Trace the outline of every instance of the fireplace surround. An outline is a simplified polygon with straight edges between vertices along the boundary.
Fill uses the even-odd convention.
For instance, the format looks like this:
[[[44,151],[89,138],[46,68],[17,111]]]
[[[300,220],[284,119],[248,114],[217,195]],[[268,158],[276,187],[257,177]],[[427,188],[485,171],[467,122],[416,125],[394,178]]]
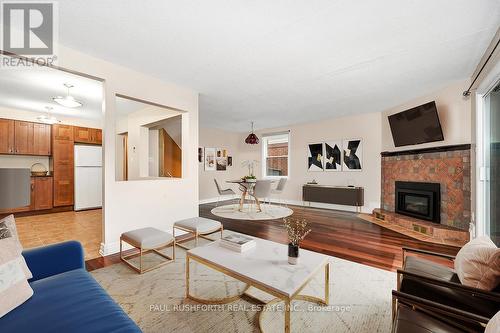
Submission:
[[[440,225],[453,227],[468,231],[471,218],[471,145],[465,145],[445,146],[402,151],[392,152],[383,152],[381,157],[382,177],[381,210],[396,213],[395,181],[439,183],[441,200],[440,205]]]
[[[397,213],[409,216],[434,222],[435,223],[440,223],[440,204],[441,200],[440,195],[440,183],[419,182],[401,181],[395,181],[395,210]]]

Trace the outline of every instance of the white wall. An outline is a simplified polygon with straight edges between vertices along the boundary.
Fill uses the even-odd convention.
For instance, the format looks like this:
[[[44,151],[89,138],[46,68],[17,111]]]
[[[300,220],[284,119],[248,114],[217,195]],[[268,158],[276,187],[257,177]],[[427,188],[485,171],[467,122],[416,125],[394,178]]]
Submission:
[[[200,128],[199,143],[200,147],[209,147],[227,149],[228,155],[232,157],[233,162],[231,167],[228,166],[226,171],[205,171],[203,162],[199,164],[199,198],[200,202],[206,202],[216,200],[218,195],[214,181],[215,177],[218,181],[222,188],[231,188],[237,193],[239,193],[236,185],[226,183],[226,181],[240,178],[246,174],[245,169],[241,168],[242,156],[241,152],[243,143],[243,139],[241,139],[241,134],[222,130],[207,128]]]
[[[59,49],[59,65],[65,68],[96,76],[104,79],[104,94],[105,98],[104,155],[105,166],[104,171],[104,238],[101,252],[105,254],[117,252],[120,234],[125,231],[147,226],[170,231],[174,221],[198,215],[198,165],[197,158],[198,136],[198,94],[190,89],[177,86],[109,62],[89,56],[62,46]],[[124,182],[115,180],[115,161],[116,137],[115,133],[116,93],[133,97],[186,111],[183,132],[187,135],[182,139],[188,149],[183,150],[183,179],[140,180]]]
[[[460,144],[471,144],[471,100],[462,96],[463,91],[468,87],[470,80],[465,80],[456,82],[436,92],[423,96],[387,110],[382,113],[382,151],[397,151],[424,148]],[[435,100],[443,132],[444,141],[400,147],[395,148],[387,116],[430,102]]]
[[[49,157],[41,156],[35,156],[13,155],[0,155],[0,168],[31,168],[32,165],[36,163],[40,163],[44,165],[48,171],[49,169]]]
[[[471,143],[471,104],[470,99],[463,99],[462,94],[463,90],[468,86],[469,80],[454,83],[434,93],[413,100],[385,111],[333,119],[273,129],[267,129],[256,132],[260,138],[263,133],[271,133],[290,129],[290,175],[283,197],[291,203],[300,203],[303,184],[314,179],[320,184],[337,185],[347,185],[351,183],[365,188],[365,203],[364,212],[371,212],[372,209],[380,206],[381,180],[381,163],[380,152],[385,151],[394,151],[447,145]],[[436,102],[443,130],[445,141],[418,145],[395,148],[389,126],[387,116],[425,103],[434,100]],[[347,138],[362,138],[364,146],[363,161],[364,165],[362,172],[307,172],[307,143]],[[248,133],[241,133],[235,140],[235,134],[215,130],[201,129],[200,136],[211,142],[217,138],[225,138],[222,142],[233,142],[232,146],[238,149],[230,153],[239,161],[254,159],[261,161],[261,144],[254,146],[243,144],[244,139]],[[212,177],[207,177],[200,170],[200,200],[204,202],[216,195]],[[236,164],[229,178],[236,178],[246,174],[246,170]],[[316,206],[349,210],[354,210],[346,206],[323,205]],[[261,164],[256,169],[256,175],[261,178]]]
[[[357,186],[365,187],[365,206],[362,211],[369,212],[380,205],[381,162],[380,158],[381,146],[381,113],[372,113],[333,119],[323,121],[255,132],[260,138],[263,133],[269,133],[290,130],[290,163],[289,178],[283,196],[288,202],[301,204],[303,184],[314,179],[320,184],[345,186],[351,182]],[[307,166],[307,143],[338,139],[348,139],[351,138],[363,138],[363,170],[358,172],[309,172]],[[215,130],[201,129],[200,136],[200,145],[205,140],[215,145],[217,137],[220,142],[224,142],[239,150],[235,151],[233,147],[231,153],[235,162],[233,169],[230,173],[217,178],[228,179],[239,178],[247,173],[247,169],[241,167],[241,160],[257,160],[261,162],[255,169],[256,177],[262,177],[261,160],[262,145],[248,145],[243,143],[247,133],[237,135],[230,133]],[[216,171],[207,173],[200,172],[200,199],[206,199],[215,196],[215,188],[212,175],[218,175]],[[349,210],[355,210],[351,207],[331,205],[312,204],[319,207],[335,208]]]

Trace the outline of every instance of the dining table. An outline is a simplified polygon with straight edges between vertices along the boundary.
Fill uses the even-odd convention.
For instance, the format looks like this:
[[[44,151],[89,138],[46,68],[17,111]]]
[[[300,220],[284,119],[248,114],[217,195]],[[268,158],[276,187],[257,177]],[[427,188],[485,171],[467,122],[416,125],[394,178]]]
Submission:
[[[252,194],[254,188],[256,184],[256,181],[248,181],[244,179],[238,179],[236,180],[230,180],[225,182],[233,184],[238,184],[239,188],[242,193],[239,203],[238,211],[242,212],[243,211],[243,207],[247,194],[252,195],[254,199],[255,199],[256,205],[259,213],[260,212],[262,211],[259,199],[253,196]]]

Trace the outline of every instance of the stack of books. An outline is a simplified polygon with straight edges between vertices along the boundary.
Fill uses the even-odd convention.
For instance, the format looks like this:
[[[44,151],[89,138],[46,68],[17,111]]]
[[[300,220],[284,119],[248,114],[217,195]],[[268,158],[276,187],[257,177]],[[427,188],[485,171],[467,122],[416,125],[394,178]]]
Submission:
[[[256,243],[253,239],[247,236],[234,234],[229,235],[225,236],[220,240],[220,245],[233,251],[242,253],[246,251],[255,247]]]

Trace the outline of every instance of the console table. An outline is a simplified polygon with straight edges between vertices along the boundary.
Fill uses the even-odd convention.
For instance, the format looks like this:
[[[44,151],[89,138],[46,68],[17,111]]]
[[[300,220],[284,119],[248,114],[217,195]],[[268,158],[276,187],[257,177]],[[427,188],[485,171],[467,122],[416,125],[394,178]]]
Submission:
[[[351,206],[355,206],[357,210],[361,210],[361,208],[364,204],[364,188],[361,187],[334,186],[311,184],[305,184],[303,187],[303,191],[302,200],[309,203],[313,202],[333,204]]]

